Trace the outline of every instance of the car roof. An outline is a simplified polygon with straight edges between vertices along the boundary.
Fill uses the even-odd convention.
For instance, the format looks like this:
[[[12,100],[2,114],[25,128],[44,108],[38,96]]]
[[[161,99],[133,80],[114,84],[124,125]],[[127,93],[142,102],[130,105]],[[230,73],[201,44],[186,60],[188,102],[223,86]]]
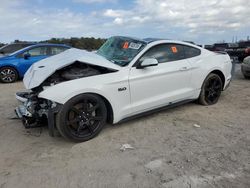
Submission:
[[[147,44],[158,41],[163,40],[168,40],[168,39],[154,38],[145,38],[143,39],[135,37],[127,36],[112,36],[115,37],[126,38],[142,42]]]
[[[29,47],[43,46],[58,46],[61,47],[59,46],[64,47],[69,47],[69,48],[71,47],[65,44],[60,44],[46,43],[39,43],[35,44]]]
[[[137,40],[145,43],[148,44],[156,42],[162,41],[170,43],[177,43],[190,46],[198,48],[200,47],[198,46],[194,43],[192,43],[188,41],[178,41],[165,38],[144,38],[142,39],[134,37],[124,36],[114,36],[117,37],[122,37],[129,38],[133,40]]]
[[[168,40],[170,39],[158,38],[145,38],[142,40],[149,44],[150,43],[163,40]]]
[[[187,41],[181,41],[163,38],[146,38],[142,39],[134,37],[126,36],[112,36],[115,37],[121,37],[128,38],[130,39],[139,41],[145,43],[147,45],[151,45],[163,43],[171,43],[183,45],[189,46],[195,48],[202,50],[205,49],[195,44],[193,44]]]
[[[39,43],[32,45],[21,49],[9,55],[15,55],[23,52],[32,48],[37,47],[41,47],[46,46],[50,47],[51,45],[51,47],[55,46],[58,47],[62,47],[71,48],[70,46],[63,44],[58,44],[44,43]]]
[[[12,43],[6,44],[6,46],[13,45],[33,45],[38,43],[32,42],[18,42],[16,43]]]
[[[191,41],[180,41],[168,39],[160,38],[144,38],[146,39],[142,39],[148,44],[153,43],[153,42],[164,41],[170,43],[176,43],[184,45],[186,45],[194,47],[199,47],[198,45]]]

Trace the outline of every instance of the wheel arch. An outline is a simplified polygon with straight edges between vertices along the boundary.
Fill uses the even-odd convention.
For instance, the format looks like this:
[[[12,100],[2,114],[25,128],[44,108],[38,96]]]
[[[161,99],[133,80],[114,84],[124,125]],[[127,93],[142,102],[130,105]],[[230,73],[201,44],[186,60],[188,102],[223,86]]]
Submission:
[[[221,78],[223,85],[223,89],[225,85],[225,76],[221,70],[216,69],[212,71],[208,74],[208,75],[212,73],[217,75]]]
[[[80,89],[76,88],[77,84],[72,86],[71,82],[66,82],[64,83],[55,85],[48,88],[39,93],[38,97],[41,98],[52,101],[56,102],[56,103],[64,105],[65,103],[74,97],[79,95],[86,94],[90,94],[95,95],[101,98],[104,102],[108,112],[108,122],[113,123],[116,115],[116,105],[115,101],[112,100],[112,95],[111,97],[108,93],[96,88],[88,88]]]
[[[90,94],[99,96],[104,102],[107,109],[107,122],[109,123],[113,123],[114,115],[113,108],[110,102],[107,98],[100,94],[96,93],[91,93],[91,92],[89,93],[83,93],[86,94]]]
[[[4,68],[5,67],[9,67],[15,69],[16,73],[17,71],[18,79],[21,78],[20,71],[19,73],[18,68],[12,65],[2,65],[1,67],[0,65],[0,69]]]

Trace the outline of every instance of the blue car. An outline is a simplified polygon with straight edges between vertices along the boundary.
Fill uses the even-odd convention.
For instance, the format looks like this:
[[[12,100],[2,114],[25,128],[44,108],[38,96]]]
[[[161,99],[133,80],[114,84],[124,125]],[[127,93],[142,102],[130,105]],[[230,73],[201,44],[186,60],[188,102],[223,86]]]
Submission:
[[[60,44],[37,44],[22,49],[15,52],[6,56],[0,57],[0,82],[6,83],[10,83],[14,82],[20,78],[22,78],[31,65],[34,63],[50,56],[58,54],[66,50],[71,48],[72,47],[66,45]]]

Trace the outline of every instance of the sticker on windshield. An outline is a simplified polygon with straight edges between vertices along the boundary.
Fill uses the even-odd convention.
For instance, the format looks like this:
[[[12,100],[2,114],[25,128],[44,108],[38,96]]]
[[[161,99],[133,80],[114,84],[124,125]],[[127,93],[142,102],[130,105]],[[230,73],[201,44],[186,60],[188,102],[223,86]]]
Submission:
[[[126,41],[123,45],[123,49],[125,49],[129,48],[129,43],[127,42]]]
[[[128,48],[129,48],[137,50],[143,45],[139,43],[137,43],[131,42]]]

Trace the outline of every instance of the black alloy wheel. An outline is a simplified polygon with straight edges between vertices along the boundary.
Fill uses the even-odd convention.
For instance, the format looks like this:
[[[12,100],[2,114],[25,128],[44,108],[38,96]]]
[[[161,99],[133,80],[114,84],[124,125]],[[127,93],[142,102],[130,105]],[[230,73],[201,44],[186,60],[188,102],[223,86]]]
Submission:
[[[10,67],[2,67],[0,70],[0,81],[4,83],[11,83],[15,82],[18,78],[18,74],[16,70],[14,68]]]
[[[66,138],[76,142],[81,142],[86,141],[98,135],[104,126],[106,122],[107,116],[107,110],[104,102],[99,96],[91,94],[83,94],[73,98],[63,105],[62,110],[58,113],[57,120],[57,127],[60,134]]]
[[[221,78],[216,74],[210,73],[204,82],[202,87],[201,92],[199,99],[199,103],[203,105],[212,105],[217,103],[220,96],[223,88],[223,84]]]

